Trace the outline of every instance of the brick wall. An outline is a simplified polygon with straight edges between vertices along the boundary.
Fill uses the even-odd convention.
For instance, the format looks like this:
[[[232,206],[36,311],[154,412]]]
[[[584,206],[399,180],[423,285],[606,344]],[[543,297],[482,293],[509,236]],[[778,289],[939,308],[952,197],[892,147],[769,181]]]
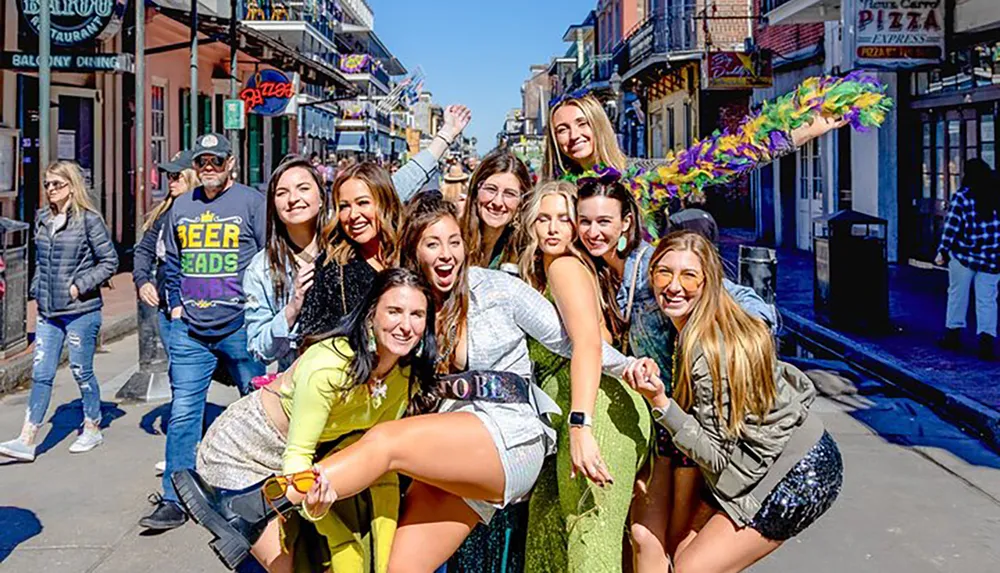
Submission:
[[[786,59],[798,52],[813,49],[822,44],[824,40],[824,23],[819,23],[765,26],[757,20],[755,24],[755,41],[760,47],[772,50],[776,64]],[[761,6],[761,0],[753,0],[755,14],[760,14]]]
[[[745,39],[751,36],[753,27],[750,18],[752,5],[751,0],[697,0],[696,7],[698,16],[706,15],[708,19],[696,21],[701,46],[710,39],[712,50],[727,50],[742,49]]]

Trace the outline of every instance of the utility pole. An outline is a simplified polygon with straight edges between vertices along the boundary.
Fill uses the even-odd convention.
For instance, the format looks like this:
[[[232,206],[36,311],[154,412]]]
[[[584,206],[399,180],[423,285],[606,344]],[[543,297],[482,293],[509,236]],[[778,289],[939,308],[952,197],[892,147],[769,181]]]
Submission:
[[[230,99],[236,99],[238,96],[237,55],[238,49],[237,28],[239,4],[237,0],[230,0],[230,7],[231,13],[229,34],[230,32]],[[232,154],[239,173],[240,159],[239,130],[229,130],[227,136],[232,145]],[[242,172],[237,178],[242,177]]]
[[[190,141],[191,150],[195,147],[198,137],[198,95],[199,91],[198,84],[198,0],[191,0],[191,36],[190,59]]]
[[[135,5],[135,73],[134,91],[135,105],[135,148],[134,152],[135,162],[135,203],[136,229],[137,233],[141,233],[146,205],[145,184],[145,99],[146,91],[145,72],[145,2],[141,0],[136,0]],[[137,241],[141,235],[137,234]]]
[[[51,20],[49,0],[41,0],[39,7],[39,112],[39,180],[44,181],[45,170],[50,160],[50,130],[51,64],[50,50],[51,44]]]

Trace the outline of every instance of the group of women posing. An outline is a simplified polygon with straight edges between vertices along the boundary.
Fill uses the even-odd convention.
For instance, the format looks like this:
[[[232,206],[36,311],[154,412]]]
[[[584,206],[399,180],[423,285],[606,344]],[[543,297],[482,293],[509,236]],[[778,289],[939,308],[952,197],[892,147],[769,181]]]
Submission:
[[[839,493],[843,469],[836,445],[808,409],[816,393],[805,375],[778,360],[772,337],[773,311],[749,290],[726,281],[715,246],[699,234],[678,230],[652,246],[640,238],[641,214],[624,180],[586,176],[572,184],[561,177],[603,165],[628,168],[600,103],[587,96],[565,100],[551,111],[543,182],[533,189],[526,166],[507,150],[494,151],[473,171],[463,211],[436,193],[417,195],[404,206],[386,171],[366,162],[338,173],[328,206],[319,173],[305,159],[289,158],[273,173],[268,190],[268,245],[247,274],[250,351],[281,364],[283,371],[228,408],[208,431],[198,451],[198,469],[173,475],[182,502],[193,518],[213,533],[213,548],[231,569],[250,553],[270,571],[304,570],[317,560],[332,571],[435,571],[457,552],[471,557],[451,562],[448,569],[486,571],[667,571],[740,571],[768,554],[823,514]],[[821,115],[785,136],[789,149],[842,124]],[[492,537],[490,527],[513,507],[526,507],[527,525]],[[325,540],[317,554],[311,529]],[[466,541],[480,523],[481,539]]]

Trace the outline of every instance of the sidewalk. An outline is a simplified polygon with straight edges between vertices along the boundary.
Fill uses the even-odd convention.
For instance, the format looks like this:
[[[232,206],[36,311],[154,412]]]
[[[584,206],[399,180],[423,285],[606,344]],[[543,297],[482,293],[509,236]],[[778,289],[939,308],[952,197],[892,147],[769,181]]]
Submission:
[[[811,253],[790,249],[778,249],[777,301],[785,327],[843,357],[854,364],[902,387],[948,418],[975,432],[991,446],[1000,450],[1000,362],[983,362],[975,357],[976,343],[974,330],[967,330],[963,335],[966,352],[959,354],[944,351],[936,346],[937,339],[943,334],[948,274],[937,269],[921,269],[901,264],[889,266],[889,294],[891,333],[837,332],[818,320],[813,305],[813,259]],[[727,229],[721,234],[720,249],[724,258],[735,267],[740,244],[753,244],[753,236],[745,231]]]
[[[102,288],[103,303],[102,314],[101,343],[105,344],[120,338],[135,331],[136,327],[136,294],[131,273],[121,273],[113,276],[114,289]],[[0,396],[15,389],[21,384],[30,380],[34,345],[33,341],[37,317],[37,304],[33,300],[28,302],[27,315],[27,325],[29,345],[23,352],[0,361]],[[67,355],[64,349],[62,361],[67,361]]]

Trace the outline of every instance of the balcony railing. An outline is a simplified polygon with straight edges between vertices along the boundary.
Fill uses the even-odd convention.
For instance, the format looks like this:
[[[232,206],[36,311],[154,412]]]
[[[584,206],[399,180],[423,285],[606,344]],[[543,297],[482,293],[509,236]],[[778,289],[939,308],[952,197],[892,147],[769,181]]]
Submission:
[[[766,14],[771,11],[779,7],[792,1],[793,0],[762,0],[761,5],[761,13]]]
[[[370,74],[387,88],[391,88],[391,79],[389,75],[379,63],[370,54],[345,54],[340,56],[338,68],[345,74]]]
[[[614,72],[613,59],[611,54],[599,54],[593,58],[593,71],[591,81],[596,83],[606,81],[610,79]]]
[[[695,5],[689,1],[672,7],[665,13],[655,14],[637,26],[615,50],[615,62],[634,69],[651,56],[696,50],[700,48]]]
[[[303,22],[309,25],[320,35],[332,42],[334,41],[337,17],[334,11],[324,2],[307,3],[301,0],[287,2],[280,0],[248,0],[244,2],[243,21],[251,26],[255,22]]]
[[[390,115],[378,110],[374,102],[365,100],[347,100],[338,102],[338,107],[340,111],[338,119],[342,121],[361,121],[365,122],[374,121],[381,125],[388,126],[392,125]]]

